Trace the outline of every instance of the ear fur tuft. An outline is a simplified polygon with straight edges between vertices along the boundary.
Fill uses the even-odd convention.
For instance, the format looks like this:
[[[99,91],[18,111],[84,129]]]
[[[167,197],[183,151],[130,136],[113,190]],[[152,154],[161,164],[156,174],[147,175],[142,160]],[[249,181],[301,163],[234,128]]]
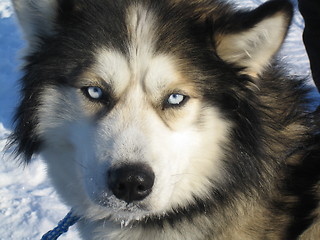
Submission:
[[[291,4],[289,1],[281,0],[273,0],[267,2],[256,9],[248,12],[239,12],[226,19],[222,19],[215,24],[217,27],[214,37],[217,53],[222,59],[239,67],[244,68],[244,73],[252,76],[256,76],[262,73],[265,68],[270,64],[272,57],[276,54],[283,42],[287,33],[293,14],[293,9]]]

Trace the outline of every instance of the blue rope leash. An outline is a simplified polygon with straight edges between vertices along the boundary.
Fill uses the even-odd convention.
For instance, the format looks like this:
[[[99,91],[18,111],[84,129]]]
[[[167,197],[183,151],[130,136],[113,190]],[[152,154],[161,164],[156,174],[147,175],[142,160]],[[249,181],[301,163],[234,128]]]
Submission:
[[[52,230],[46,233],[41,239],[42,240],[55,240],[60,237],[63,233],[67,232],[70,226],[74,225],[80,218],[76,216],[73,215],[72,210],[65,216],[65,218],[59,222],[57,227],[56,227]]]

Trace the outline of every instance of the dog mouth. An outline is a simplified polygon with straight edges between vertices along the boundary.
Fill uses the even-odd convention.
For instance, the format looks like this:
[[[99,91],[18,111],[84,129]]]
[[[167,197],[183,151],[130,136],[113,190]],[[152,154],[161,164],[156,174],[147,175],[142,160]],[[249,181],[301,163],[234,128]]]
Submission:
[[[114,194],[102,193],[99,198],[95,201],[98,205],[104,208],[108,214],[108,218],[115,222],[123,224],[126,226],[130,223],[142,220],[146,218],[150,215],[150,209],[148,209],[147,204],[140,201],[127,202],[123,200],[117,198]]]
[[[110,195],[106,193],[103,193],[97,202],[99,205],[105,207],[109,209],[121,211],[130,212],[135,213],[133,212],[142,211],[148,211],[146,204],[144,204],[140,202],[129,202],[129,203],[123,200],[119,199],[114,195]]]

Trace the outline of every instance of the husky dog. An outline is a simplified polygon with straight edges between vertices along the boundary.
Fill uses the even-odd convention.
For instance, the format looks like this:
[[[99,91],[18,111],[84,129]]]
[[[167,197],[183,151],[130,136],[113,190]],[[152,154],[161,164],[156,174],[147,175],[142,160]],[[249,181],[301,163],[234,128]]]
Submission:
[[[293,13],[291,4],[284,0],[269,1],[254,10],[239,10],[224,1],[208,0],[12,0],[28,44],[25,54],[24,75],[22,79],[22,99],[16,113],[15,126],[11,141],[24,162],[28,163],[34,153],[41,153],[46,162],[49,176],[61,197],[81,218],[78,226],[82,239],[107,240],[257,240],[261,239],[286,240],[320,240],[319,182],[320,178],[319,121],[309,110],[308,92],[302,80],[288,78],[274,57],[285,38]]]

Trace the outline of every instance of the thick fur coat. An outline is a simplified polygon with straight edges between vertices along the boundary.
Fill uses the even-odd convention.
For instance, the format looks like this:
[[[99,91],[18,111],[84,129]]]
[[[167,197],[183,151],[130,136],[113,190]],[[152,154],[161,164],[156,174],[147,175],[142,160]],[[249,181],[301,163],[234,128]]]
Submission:
[[[310,111],[310,101],[304,80],[288,77],[282,65],[275,57],[286,35],[293,13],[291,4],[284,0],[272,0],[253,10],[239,10],[224,1],[215,0],[41,0],[36,1],[12,0],[28,46],[25,53],[24,74],[21,81],[21,102],[16,112],[15,128],[10,141],[24,162],[28,163],[33,154],[41,153],[47,163],[49,176],[61,197],[81,218],[78,227],[83,239],[102,240],[228,240],[232,239],[249,240],[313,240],[320,239],[319,179],[320,173],[319,117]]]

